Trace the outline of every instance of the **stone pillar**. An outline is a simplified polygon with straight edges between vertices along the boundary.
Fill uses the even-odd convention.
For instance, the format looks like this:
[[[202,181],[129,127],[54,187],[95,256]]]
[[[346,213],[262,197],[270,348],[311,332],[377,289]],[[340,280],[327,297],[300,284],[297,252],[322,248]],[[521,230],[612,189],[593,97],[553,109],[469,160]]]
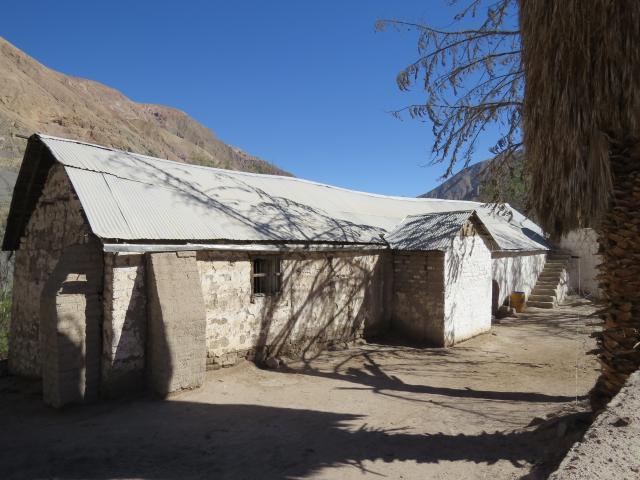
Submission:
[[[199,387],[203,384],[206,367],[206,319],[205,308],[196,260],[195,252],[147,253],[147,302],[148,324],[147,369],[150,386],[158,394],[164,396],[174,391]]]

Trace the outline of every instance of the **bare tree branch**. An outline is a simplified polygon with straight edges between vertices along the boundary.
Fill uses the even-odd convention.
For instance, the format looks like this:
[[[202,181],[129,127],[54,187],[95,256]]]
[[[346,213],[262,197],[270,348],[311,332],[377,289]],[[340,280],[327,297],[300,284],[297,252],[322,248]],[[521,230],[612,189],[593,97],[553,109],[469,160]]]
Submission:
[[[382,25],[387,25],[404,26],[421,30],[441,35],[466,35],[482,33],[483,34],[487,33],[491,35],[519,35],[520,31],[516,30],[472,30],[444,31],[435,29],[423,24],[409,22],[392,19],[380,19],[378,22],[378,28],[383,28]]]
[[[490,151],[498,157],[493,168],[495,172],[506,171],[522,145],[520,114],[523,100],[524,78],[520,57],[520,36],[518,30],[507,28],[508,20],[517,10],[517,0],[468,0],[467,5],[453,18],[458,24],[486,8],[477,28],[468,28],[468,22],[463,29],[444,31],[425,24],[399,20],[380,20],[375,27],[380,30],[387,27],[414,29],[418,35],[417,46],[421,57],[409,64],[398,75],[396,80],[399,90],[408,91],[420,81],[425,94],[424,102],[405,106],[389,112],[396,117],[426,118],[431,122],[434,138],[431,163],[443,163],[447,165],[445,177],[451,175],[458,165],[467,166],[481,136],[490,126],[498,128],[498,139]]]

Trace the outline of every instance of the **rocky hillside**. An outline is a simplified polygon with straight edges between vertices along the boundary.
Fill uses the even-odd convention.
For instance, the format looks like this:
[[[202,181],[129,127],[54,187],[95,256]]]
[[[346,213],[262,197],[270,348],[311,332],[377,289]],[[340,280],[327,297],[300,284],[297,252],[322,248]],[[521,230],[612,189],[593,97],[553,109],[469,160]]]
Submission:
[[[486,160],[467,167],[462,170],[452,177],[443,182],[442,184],[430,191],[419,196],[425,198],[437,198],[455,200],[459,200],[480,201],[481,185],[486,167],[490,164],[491,160]]]
[[[420,196],[427,198],[439,198],[455,200],[465,200],[485,202],[492,202],[498,199],[509,204],[522,212],[526,212],[526,181],[523,173],[524,163],[524,157],[522,153],[517,153],[515,158],[510,167],[503,167],[499,175],[491,171],[491,159],[480,162],[465,168],[452,177],[443,182],[440,186]]]
[[[14,170],[18,168],[26,143],[24,139],[14,137],[14,134],[28,135],[38,132],[86,141],[103,145],[183,162],[254,172],[288,175],[284,171],[269,163],[224,143],[210,130],[181,111],[166,106],[135,103],[116,90],[96,82],[65,75],[47,68],[0,37],[0,166]]]

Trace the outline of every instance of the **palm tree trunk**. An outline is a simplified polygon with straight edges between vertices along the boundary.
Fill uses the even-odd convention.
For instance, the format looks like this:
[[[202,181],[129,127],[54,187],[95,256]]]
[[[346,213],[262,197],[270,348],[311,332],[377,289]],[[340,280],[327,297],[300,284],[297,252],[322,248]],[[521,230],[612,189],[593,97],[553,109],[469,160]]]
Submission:
[[[591,403],[594,411],[600,411],[620,389],[630,374],[640,367],[640,142],[632,140],[612,141],[611,162],[613,181],[613,190],[608,209],[599,229],[600,254],[603,260],[599,268],[600,285],[607,305],[603,311],[604,328],[599,337],[599,358],[602,365],[602,373],[591,393]]]

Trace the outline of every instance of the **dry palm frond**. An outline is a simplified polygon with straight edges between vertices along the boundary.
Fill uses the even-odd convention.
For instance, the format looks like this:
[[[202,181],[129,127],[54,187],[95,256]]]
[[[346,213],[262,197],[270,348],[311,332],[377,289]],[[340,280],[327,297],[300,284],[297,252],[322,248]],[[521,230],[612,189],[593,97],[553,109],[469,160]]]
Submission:
[[[607,208],[612,188],[612,174],[610,164],[610,143],[619,139],[640,134],[640,1],[633,0],[520,0],[520,28],[522,36],[522,58],[525,74],[525,97],[523,111],[524,141],[528,173],[530,177],[529,206],[548,232],[559,234],[578,227],[596,226]]]

